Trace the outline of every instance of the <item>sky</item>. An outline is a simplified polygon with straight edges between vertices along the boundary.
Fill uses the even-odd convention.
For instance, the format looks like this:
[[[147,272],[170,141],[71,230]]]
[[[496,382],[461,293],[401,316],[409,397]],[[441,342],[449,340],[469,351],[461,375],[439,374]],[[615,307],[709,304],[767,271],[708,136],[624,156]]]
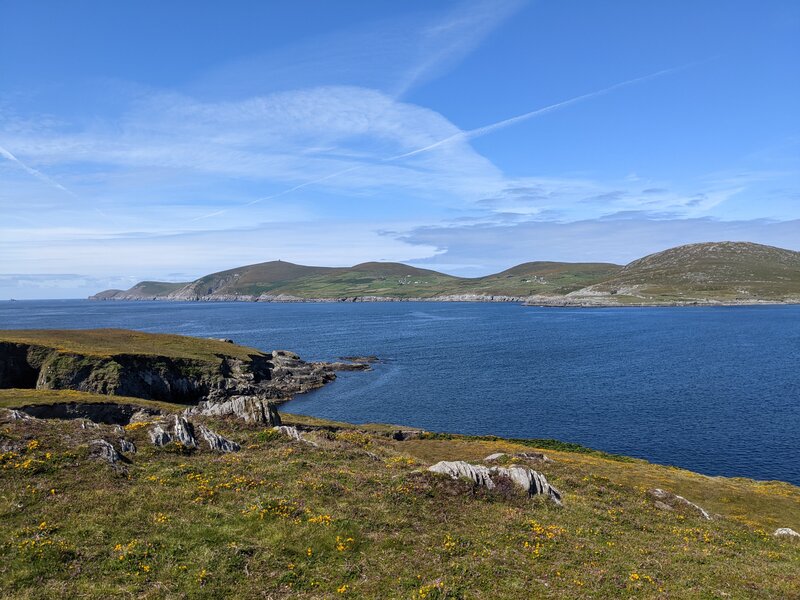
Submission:
[[[276,259],[311,265],[346,266],[372,260],[397,261],[464,276],[479,276],[532,260],[625,262],[683,243],[726,240],[752,241],[800,250],[800,5],[797,1],[514,0],[458,1],[442,0],[295,2],[163,0],[0,0],[0,299],[84,297],[105,288],[127,288],[141,280],[189,281],[210,272]]]

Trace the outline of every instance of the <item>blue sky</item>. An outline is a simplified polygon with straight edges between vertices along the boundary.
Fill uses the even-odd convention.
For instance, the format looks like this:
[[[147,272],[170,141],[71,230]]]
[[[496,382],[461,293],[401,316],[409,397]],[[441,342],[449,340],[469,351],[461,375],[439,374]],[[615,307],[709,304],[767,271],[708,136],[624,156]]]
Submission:
[[[212,271],[278,258],[306,264],[349,265],[369,260],[401,261],[471,277],[529,260],[626,261],[681,243],[728,239],[753,241],[800,249],[800,2],[548,1],[262,2],[0,0],[0,298],[78,297],[109,287],[125,288],[142,279],[189,280]]]

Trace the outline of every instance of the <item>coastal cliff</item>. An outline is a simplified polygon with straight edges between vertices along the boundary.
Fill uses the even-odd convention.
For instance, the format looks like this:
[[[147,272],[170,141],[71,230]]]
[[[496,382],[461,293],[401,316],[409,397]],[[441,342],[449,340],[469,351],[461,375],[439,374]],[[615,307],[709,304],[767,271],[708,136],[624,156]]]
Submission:
[[[308,363],[292,352],[278,350],[267,353],[222,341],[120,330],[99,329],[84,331],[19,330],[0,332],[0,387],[45,390],[72,390],[114,396],[124,396],[185,405],[226,405],[235,400],[248,404],[251,411],[253,402],[280,403],[296,395],[322,386],[336,378],[335,369],[369,369],[367,363]]]

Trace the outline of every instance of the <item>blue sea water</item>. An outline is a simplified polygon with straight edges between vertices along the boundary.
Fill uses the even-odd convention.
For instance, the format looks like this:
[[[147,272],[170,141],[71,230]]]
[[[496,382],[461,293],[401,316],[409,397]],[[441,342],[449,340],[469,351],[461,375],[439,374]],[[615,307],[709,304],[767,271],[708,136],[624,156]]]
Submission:
[[[335,383],[290,402],[282,410],[350,422],[388,422],[440,431],[520,437],[553,438],[710,474],[784,480],[800,485],[800,306],[583,309],[534,308],[510,304],[417,303],[330,304],[193,303],[54,301],[0,302],[0,328],[77,328],[114,327],[224,338],[265,350],[290,349],[307,359],[333,359],[346,355],[377,355],[385,360],[371,372],[343,373]]]

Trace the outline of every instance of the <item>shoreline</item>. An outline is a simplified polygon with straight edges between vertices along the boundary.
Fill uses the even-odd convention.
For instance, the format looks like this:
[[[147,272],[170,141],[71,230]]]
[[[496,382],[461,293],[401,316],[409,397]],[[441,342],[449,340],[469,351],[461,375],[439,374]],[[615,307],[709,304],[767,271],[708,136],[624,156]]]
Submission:
[[[800,298],[788,300],[707,300],[696,299],[683,301],[676,300],[633,302],[605,302],[587,298],[550,297],[538,296],[512,296],[466,294],[462,295],[427,297],[412,297],[408,298],[381,296],[361,296],[330,298],[309,298],[278,296],[207,296],[187,298],[163,297],[101,297],[91,296],[87,299],[93,302],[149,302],[153,301],[210,303],[217,302],[242,302],[274,304],[323,304],[346,303],[397,303],[408,302],[431,303],[495,303],[518,304],[522,306],[549,308],[586,308],[705,307],[764,306],[793,306],[800,305]]]

